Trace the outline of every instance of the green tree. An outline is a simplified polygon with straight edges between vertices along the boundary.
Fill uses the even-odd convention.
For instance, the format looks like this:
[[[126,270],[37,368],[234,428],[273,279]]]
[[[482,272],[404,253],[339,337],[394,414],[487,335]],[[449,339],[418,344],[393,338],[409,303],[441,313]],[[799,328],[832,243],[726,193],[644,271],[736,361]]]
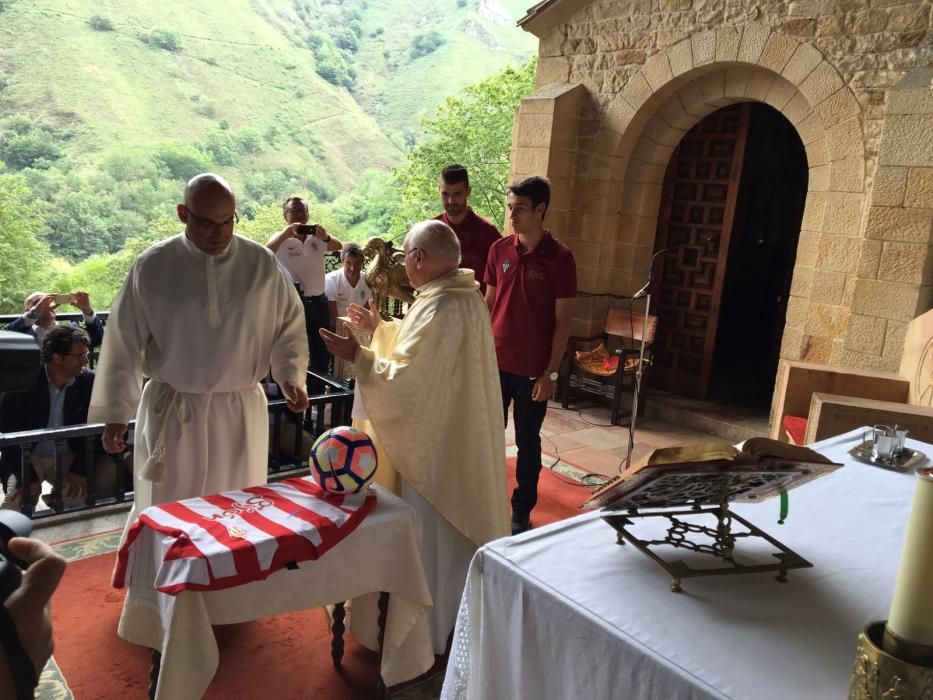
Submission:
[[[393,191],[393,179],[390,173],[374,169],[369,169],[361,173],[354,191],[345,193],[336,198],[332,204],[332,209],[337,218],[349,231],[349,236],[354,240],[365,240],[372,237],[387,237],[391,229],[392,221],[398,209],[398,202]]]
[[[445,40],[441,34],[434,30],[431,30],[426,32],[417,34],[413,37],[409,53],[412,61],[422,56],[427,55],[437,50],[440,46],[444,44]]]
[[[103,310],[108,309],[123,283],[133,262],[140,253],[153,244],[178,233],[182,226],[176,218],[164,215],[151,223],[141,234],[132,236],[126,240],[122,249],[115,253],[92,256],[75,265],[69,264],[65,261],[58,261],[53,267],[53,278],[50,288],[58,290],[69,290],[82,289],[88,291],[95,308]]]
[[[171,177],[178,180],[186,181],[198,173],[210,170],[211,161],[209,156],[194,146],[186,143],[166,141],[156,146],[152,155],[153,160],[160,165],[165,167]]]
[[[37,128],[31,130],[24,134],[15,134],[5,141],[0,148],[0,159],[12,169],[37,168],[48,168],[52,163],[61,157],[61,151],[51,135],[47,131]]]
[[[42,211],[22,177],[8,174],[0,174],[0,262],[0,313],[15,313],[23,311],[23,301],[30,292],[44,289],[50,279],[48,246],[39,240],[37,235],[42,226]]]
[[[504,199],[507,182],[514,115],[520,101],[534,90],[535,58],[516,68],[509,68],[464,89],[462,97],[449,97],[439,108],[435,117],[421,121],[425,140],[408,153],[403,164],[393,170],[400,205],[393,218],[391,229],[394,235],[402,234],[413,222],[435,216],[439,207],[437,184],[439,173],[446,164],[459,163],[468,168],[473,191],[470,201],[473,208],[501,228],[504,222]]]

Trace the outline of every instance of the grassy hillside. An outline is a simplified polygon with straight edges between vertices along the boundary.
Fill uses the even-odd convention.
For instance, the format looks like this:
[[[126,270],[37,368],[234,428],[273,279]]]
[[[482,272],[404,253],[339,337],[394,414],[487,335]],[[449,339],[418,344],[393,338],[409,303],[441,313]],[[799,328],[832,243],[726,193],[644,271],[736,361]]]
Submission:
[[[367,71],[359,82],[358,94],[360,103],[387,128],[409,135],[415,134],[421,117],[430,116],[447,95],[456,94],[461,87],[478,81],[510,63],[521,64],[535,51],[536,43],[533,37],[515,27],[515,22],[529,5],[528,0],[442,0],[428,3],[421,0],[391,0],[383,3],[371,2],[363,20],[366,36],[359,53],[359,62]],[[411,59],[412,38],[436,32],[443,41],[432,53]]]
[[[0,77],[4,85],[0,106],[6,114],[18,113],[44,118],[73,132],[65,151],[80,163],[90,160],[112,144],[143,145],[167,140],[194,141],[224,123],[234,132],[251,127],[263,134],[272,126],[283,138],[257,165],[264,169],[293,168],[316,164],[339,186],[351,185],[359,171],[369,166],[385,166],[397,159],[399,152],[372,117],[364,112],[346,90],[332,86],[317,75],[308,48],[296,45],[247,0],[232,0],[222,3],[168,1],[156,3],[146,0],[48,0],[37,2],[15,0],[4,10],[0,24]],[[177,38],[177,50],[169,50],[140,39],[160,30]],[[113,30],[101,31],[88,25],[93,16],[108,21]],[[302,140],[317,141],[323,147],[312,150]]]
[[[237,191],[241,215],[248,220],[291,193],[307,194],[317,203],[343,201],[385,200],[386,172],[420,141],[420,117],[432,115],[445,98],[510,64],[515,66],[532,53],[535,41],[513,25],[528,0],[226,0],[221,3],[205,0],[0,0],[0,172],[21,176],[27,200],[41,204],[35,230],[53,254],[74,263],[93,255],[117,253],[129,238],[143,234],[151,221],[172,213],[184,180],[207,168],[227,176]],[[370,232],[367,221],[343,212],[348,224]],[[387,219],[378,207],[369,207],[380,222]]]

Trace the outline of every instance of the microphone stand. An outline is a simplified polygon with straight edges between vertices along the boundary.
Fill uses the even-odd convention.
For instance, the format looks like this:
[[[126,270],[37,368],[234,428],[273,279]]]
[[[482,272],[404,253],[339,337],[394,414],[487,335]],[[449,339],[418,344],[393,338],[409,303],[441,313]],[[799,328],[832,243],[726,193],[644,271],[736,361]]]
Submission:
[[[624,468],[628,469],[631,465],[631,461],[635,443],[635,429],[639,403],[646,343],[646,337],[651,301],[651,289],[653,281],[653,273],[656,260],[662,254],[673,250],[673,248],[665,248],[655,253],[650,262],[647,281],[632,297],[631,302],[644,297],[645,303],[638,362],[636,369],[632,401],[631,418],[629,424],[629,438]]]
[[[627,470],[631,465],[631,460],[635,444],[635,429],[643,371],[643,366],[646,343],[646,335],[651,302],[651,292],[655,263],[658,257],[663,254],[687,247],[696,246],[696,243],[684,243],[659,250],[652,257],[650,261],[647,282],[631,298],[631,302],[644,297],[645,303],[641,341],[640,342],[639,359],[635,374],[634,387],[632,401],[632,412],[629,424],[629,438],[625,464]],[[720,237],[719,233],[705,238],[700,242],[707,244]]]

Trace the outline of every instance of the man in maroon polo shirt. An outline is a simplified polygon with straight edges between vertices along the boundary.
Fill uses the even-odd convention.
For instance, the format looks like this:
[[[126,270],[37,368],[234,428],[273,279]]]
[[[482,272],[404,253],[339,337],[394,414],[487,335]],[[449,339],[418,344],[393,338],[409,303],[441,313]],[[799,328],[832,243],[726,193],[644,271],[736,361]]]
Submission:
[[[475,213],[467,203],[471,190],[467,168],[461,165],[453,164],[447,166],[442,170],[439,180],[439,191],[445,212],[434,218],[445,223],[453,229],[461,245],[461,258],[460,267],[473,270],[476,279],[480,284],[481,293],[486,292],[483,276],[487,257],[490,246],[501,238],[496,226],[483,217]]]
[[[547,409],[547,402],[554,393],[560,365],[569,336],[572,300],[577,294],[575,261],[571,250],[555,239],[543,226],[543,219],[551,197],[548,179],[534,176],[509,185],[507,205],[513,233],[490,246],[484,277],[486,284],[485,299],[490,310],[498,363],[504,412],[507,420],[509,403],[513,403],[513,414],[518,452],[516,470],[517,486],[512,495],[512,532],[517,534],[530,528],[530,514],[537,501],[537,486],[541,463],[540,431]]]

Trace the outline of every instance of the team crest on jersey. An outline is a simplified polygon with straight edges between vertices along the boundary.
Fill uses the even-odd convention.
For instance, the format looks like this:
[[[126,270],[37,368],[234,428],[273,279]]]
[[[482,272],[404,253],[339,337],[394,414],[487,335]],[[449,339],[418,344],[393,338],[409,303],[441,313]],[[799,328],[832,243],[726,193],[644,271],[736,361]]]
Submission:
[[[502,273],[505,275],[510,267],[510,261],[506,261],[502,263]]]
[[[245,531],[238,527],[234,526],[227,526],[227,530],[230,536],[234,538],[245,539],[247,535],[246,531]]]

